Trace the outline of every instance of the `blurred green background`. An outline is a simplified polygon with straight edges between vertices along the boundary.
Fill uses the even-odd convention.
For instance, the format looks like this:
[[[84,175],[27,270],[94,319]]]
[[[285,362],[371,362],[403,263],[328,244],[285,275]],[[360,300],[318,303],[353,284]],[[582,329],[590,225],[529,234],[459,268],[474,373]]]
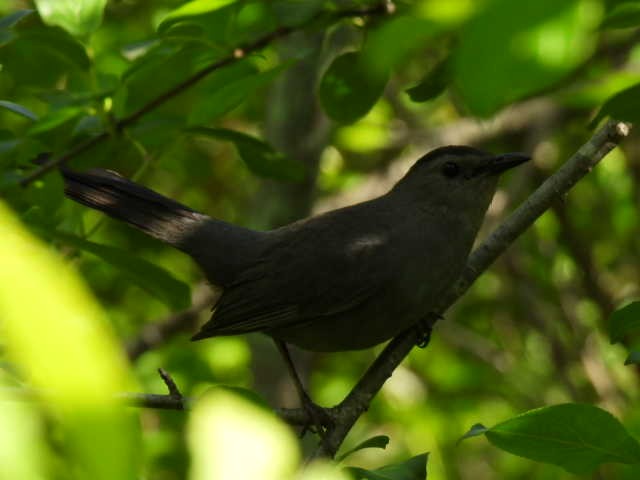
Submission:
[[[0,180],[2,196],[14,212],[1,211],[2,266],[16,255],[24,260],[0,276],[2,322],[9,324],[3,346],[3,382],[10,386],[58,387],[67,374],[93,391],[91,376],[103,378],[106,391],[166,392],[157,368],[167,369],[184,394],[195,398],[217,385],[233,385],[253,390],[271,406],[297,406],[295,392],[271,340],[258,334],[190,343],[189,337],[210,314],[209,288],[190,259],[128,227],[64,199],[59,174],[51,173],[22,190],[15,181],[34,169],[33,158],[46,151],[58,155],[104,130],[112,136],[68,162],[73,168],[107,167],[211,216],[256,229],[268,229],[319,212],[360,201],[385,192],[424,152],[445,144],[470,144],[493,152],[522,151],[533,154],[534,161],[503,178],[480,235],[481,239],[593,134],[592,122],[609,114],[632,122],[640,111],[640,95],[633,88],[640,80],[640,2],[581,0],[518,2],[503,0],[430,0],[393,2],[386,13],[336,16],[336,11],[368,11],[380,1],[238,1],[120,0],[73,2],[0,0]],[[623,365],[629,349],[609,342],[607,322],[615,308],[640,297],[640,137],[633,134],[523,235],[439,322],[428,349],[416,349],[389,380],[345,441],[346,449],[373,435],[389,435],[387,450],[362,450],[345,463],[372,469],[430,451],[428,470],[431,479],[576,479],[559,467],[522,459],[498,449],[482,438],[455,443],[475,422],[490,426],[531,408],[571,401],[596,404],[616,415],[635,438],[640,438],[637,367]],[[84,478],[93,454],[73,451],[103,431],[105,447],[121,451],[123,470],[103,471],[104,478],[183,479],[189,474],[188,413],[145,409],[114,413],[112,405],[59,402],[54,409],[36,405],[32,411],[7,414],[27,446],[42,443],[41,467],[17,477],[0,470],[8,478]],[[292,352],[316,402],[329,407],[341,401],[382,347],[371,350],[327,355]],[[33,239],[11,241],[12,214],[47,245],[33,246],[80,272],[82,294],[98,300],[90,309],[104,333],[88,333],[56,305],[67,280],[57,265],[39,267],[39,255],[19,248]],[[120,131],[117,123],[206,65],[282,26],[294,30],[180,93]],[[157,326],[189,306],[189,285],[199,313],[165,338],[158,337]],[[608,464],[586,478],[638,479],[640,467]],[[129,440],[119,438],[108,426],[120,422]],[[316,440],[310,435],[303,440],[303,453],[313,450]],[[94,345],[96,336],[110,338],[106,350]],[[86,351],[69,354],[74,343],[83,343]],[[77,292],[71,286],[69,304],[77,304]],[[20,17],[19,10],[36,8],[40,11]],[[69,459],[83,457],[86,463],[75,467]],[[224,478],[197,472],[191,478]],[[35,337],[33,353],[24,352]],[[73,16],[76,7],[87,16]]]

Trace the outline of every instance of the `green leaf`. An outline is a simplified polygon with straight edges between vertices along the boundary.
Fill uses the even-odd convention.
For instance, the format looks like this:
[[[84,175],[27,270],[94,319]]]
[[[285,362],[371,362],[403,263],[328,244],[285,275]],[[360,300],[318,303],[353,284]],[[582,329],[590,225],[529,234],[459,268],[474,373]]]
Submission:
[[[436,64],[426,76],[416,85],[406,90],[411,100],[415,102],[426,102],[440,95],[447,88],[450,81],[451,73],[451,62],[449,58],[446,58]]]
[[[294,63],[288,62],[266,71],[258,72],[254,65],[247,61],[242,61],[220,70],[212,75],[203,86],[204,92],[189,116],[189,125],[203,125],[221,117],[238,106],[250,96],[254,91],[272,81],[282,72]]]
[[[141,288],[174,310],[181,310],[187,308],[191,303],[190,287],[185,283],[177,279],[168,271],[124,250],[111,246],[99,244],[68,234],[60,232],[46,232],[45,234],[66,244],[95,255],[115,267]]]
[[[67,107],[52,112],[42,118],[38,121],[27,131],[27,135],[32,136],[36,136],[45,133],[66,123],[78,117],[84,113],[84,109],[80,107]]]
[[[351,123],[363,116],[371,109],[383,93],[388,77],[387,73],[372,74],[371,70],[366,66],[359,52],[348,52],[336,58],[322,77],[319,88],[319,95],[320,101],[326,113],[334,120],[344,123]]]
[[[348,472],[357,480],[365,479],[368,480],[426,480],[427,476],[427,467],[428,453],[424,453],[411,458],[404,462],[397,464],[390,465],[374,470],[368,470],[356,467],[348,467],[344,470]]]
[[[13,102],[8,101],[0,100],[0,107],[4,108],[17,114],[27,118],[34,121],[38,121],[38,116],[33,112],[29,109],[23,106]]]
[[[606,411],[592,405],[569,403],[529,411],[490,428],[485,435],[492,444],[506,451],[522,457],[541,462],[557,465],[574,474],[585,474],[592,471],[603,463],[614,462],[628,464],[640,463],[640,444],[632,437],[615,417]]]
[[[487,432],[489,430],[485,426],[479,423],[477,423],[472,426],[463,436],[458,439],[458,442],[461,442],[463,440],[474,437],[479,436]]]
[[[560,81],[581,64],[591,55],[596,38],[592,30],[598,24],[600,11],[596,2],[589,0],[537,0],[533,2],[515,2],[511,0],[497,0],[488,3],[484,11],[474,17],[463,31],[454,58],[454,80],[458,91],[472,113],[481,116],[489,116],[510,103],[541,91]]]
[[[181,22],[212,13],[236,2],[236,0],[193,0],[182,5],[176,9],[168,13],[157,27],[158,33],[164,33],[172,26],[180,22]]]
[[[103,13],[107,0],[35,0],[36,6],[44,22],[49,25],[55,25],[61,27],[73,35],[79,37],[83,37],[95,31],[101,25]]]
[[[627,357],[624,363],[625,365],[629,365],[633,364],[635,365],[640,364],[640,350],[632,350]]]
[[[389,442],[389,437],[384,435],[379,435],[370,438],[362,442],[355,447],[349,450],[336,458],[336,461],[340,462],[352,454],[360,450],[370,448],[376,448],[385,449]]]
[[[251,171],[260,176],[289,181],[299,181],[303,179],[305,174],[305,167],[300,163],[275,150],[269,145],[251,136],[231,130],[225,129],[201,127],[190,127],[184,131],[189,134],[198,135],[234,143],[239,155]]]
[[[640,3],[636,2],[627,2],[618,4],[609,12],[607,14],[601,25],[601,29],[612,29],[636,27],[636,26],[640,25]]]
[[[635,122],[640,119],[640,83],[636,84],[617,93],[610,97],[602,106],[595,117],[589,125],[593,128],[599,121],[608,116],[617,120]]]
[[[640,333],[640,301],[635,301],[617,310],[611,314],[609,321],[609,333],[611,344],[622,341],[627,334],[635,331]]]
[[[42,404],[46,408],[48,421],[47,431],[57,431],[57,448],[65,454],[78,477],[97,480],[132,479],[139,476],[140,445],[138,413],[122,405],[115,394],[136,389],[120,344],[110,329],[108,321],[79,275],[56,255],[52,249],[35,238],[22,226],[13,213],[0,202],[1,229],[0,242],[0,314],[2,320],[2,340],[8,360],[17,365],[28,386],[50,394]],[[48,469],[51,456],[47,455],[45,461]]]
[[[278,480],[293,478],[298,463],[299,455],[297,441],[290,429],[270,411],[233,393],[219,389],[205,395],[195,406],[189,420],[187,437],[191,455],[190,480],[228,479],[245,479]]]

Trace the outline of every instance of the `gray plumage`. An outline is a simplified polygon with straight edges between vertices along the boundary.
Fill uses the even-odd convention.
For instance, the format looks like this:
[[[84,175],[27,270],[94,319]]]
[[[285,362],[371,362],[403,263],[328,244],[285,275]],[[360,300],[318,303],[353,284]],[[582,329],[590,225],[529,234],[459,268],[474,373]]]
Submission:
[[[132,224],[148,234],[188,253],[200,265],[210,282],[224,289],[210,320],[193,339],[260,331],[282,340],[313,351],[339,351],[366,348],[387,340],[416,323],[428,313],[437,300],[460,274],[496,188],[499,173],[526,160],[522,154],[491,155],[474,148],[451,146],[435,150],[422,157],[387,194],[372,200],[299,221],[268,232],[257,232],[208,217],[111,172],[101,170],[82,173],[64,169],[66,194],[74,200]]]

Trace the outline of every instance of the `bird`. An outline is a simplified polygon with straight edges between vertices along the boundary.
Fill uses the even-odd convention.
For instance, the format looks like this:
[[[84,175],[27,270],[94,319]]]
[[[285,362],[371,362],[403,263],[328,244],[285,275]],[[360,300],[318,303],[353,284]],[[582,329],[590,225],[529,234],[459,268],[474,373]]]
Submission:
[[[74,201],[126,222],[155,238],[186,253],[194,259],[210,283],[222,290],[211,317],[194,336],[193,340],[261,331],[279,342],[315,352],[333,352],[366,349],[384,342],[419,323],[434,307],[463,271],[466,261],[495,192],[500,174],[530,159],[523,153],[492,154],[470,146],[449,145],[435,149],[420,157],[400,180],[386,193],[376,198],[307,218],[267,231],[257,231],[207,216],[109,170],[97,169],[80,172],[62,166],[66,195]]]

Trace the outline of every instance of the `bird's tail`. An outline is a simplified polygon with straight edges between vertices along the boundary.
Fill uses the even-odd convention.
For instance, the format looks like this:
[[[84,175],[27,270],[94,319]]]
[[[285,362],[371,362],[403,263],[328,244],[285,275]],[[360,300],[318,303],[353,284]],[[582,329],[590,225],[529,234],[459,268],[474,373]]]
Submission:
[[[135,226],[149,235],[182,250],[186,250],[189,243],[189,237],[210,218],[187,207],[133,182],[112,171],[96,169],[85,172],[78,172],[64,167],[61,171],[65,182],[65,194],[70,198],[80,203]]]

